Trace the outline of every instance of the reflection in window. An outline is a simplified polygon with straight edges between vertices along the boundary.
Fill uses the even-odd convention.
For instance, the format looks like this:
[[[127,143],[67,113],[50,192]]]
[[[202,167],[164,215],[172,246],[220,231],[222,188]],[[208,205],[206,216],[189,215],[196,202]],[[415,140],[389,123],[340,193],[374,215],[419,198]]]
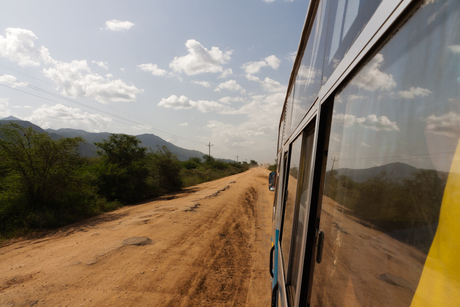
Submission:
[[[460,136],[460,1],[447,1],[427,2],[361,70],[341,92],[335,97],[320,226],[325,234],[323,262],[315,267],[311,306],[410,306],[414,297],[431,294],[427,292],[421,293],[417,289],[423,282],[422,272],[429,252],[433,249],[450,247],[432,244],[440,219],[440,209],[444,202],[447,179],[458,175],[450,170]]]
[[[311,131],[304,132],[300,165],[300,173],[298,177],[299,182],[298,183],[299,189],[297,193],[294,218],[292,237],[293,237],[290,262],[292,263],[287,281],[290,292],[290,297],[294,298],[297,288],[297,279],[300,271],[300,264],[301,250],[303,239],[303,231],[305,226],[306,216],[308,214],[310,202],[309,203],[310,192],[309,188],[310,182],[311,165],[312,151],[313,153],[314,130],[309,130]]]
[[[381,3],[381,0],[331,0],[328,34],[325,63],[323,74],[323,85],[343,58],[348,50]]]
[[[313,104],[321,87],[321,73],[323,64],[324,52],[326,37],[325,33],[327,29],[327,18],[326,10],[328,0],[322,0],[318,8],[313,26],[311,30],[301,64],[297,73],[295,84],[295,92],[292,110],[292,120],[291,125],[292,131],[297,126]]]
[[[281,245],[283,260],[283,267],[286,276],[288,267],[289,254],[291,243],[292,228],[294,215],[294,209],[296,192],[300,161],[301,151],[302,135],[300,135],[293,143],[291,147],[291,154],[290,163],[287,181],[287,196],[284,208],[284,215],[282,227],[281,240]]]

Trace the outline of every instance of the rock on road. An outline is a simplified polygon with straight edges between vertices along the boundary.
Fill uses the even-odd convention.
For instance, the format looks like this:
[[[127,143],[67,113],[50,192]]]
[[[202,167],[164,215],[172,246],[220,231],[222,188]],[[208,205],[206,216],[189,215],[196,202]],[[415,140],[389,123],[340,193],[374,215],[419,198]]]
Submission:
[[[32,238],[12,241],[0,248],[0,306],[268,306],[270,302],[269,252],[270,248],[271,215],[274,193],[268,190],[268,169],[256,168],[243,173],[188,188],[180,193],[135,206],[129,206]]]

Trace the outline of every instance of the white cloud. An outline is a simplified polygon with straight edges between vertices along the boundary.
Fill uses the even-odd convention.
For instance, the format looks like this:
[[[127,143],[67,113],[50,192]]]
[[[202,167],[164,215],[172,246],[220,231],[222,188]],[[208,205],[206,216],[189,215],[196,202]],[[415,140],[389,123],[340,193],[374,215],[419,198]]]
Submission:
[[[189,126],[188,122],[183,122],[185,123],[179,124],[179,126],[188,127]]]
[[[89,131],[99,131],[107,127],[110,122],[111,124],[111,118],[92,113],[84,112],[78,108],[74,108],[58,104],[51,106],[45,104],[33,111],[32,115],[24,119],[33,122],[43,128],[61,128],[65,127],[68,128],[83,129]]]
[[[159,106],[167,108],[171,108],[176,110],[185,109],[196,109],[203,113],[212,112],[224,112],[228,108],[220,103],[219,102],[202,100],[194,101],[189,99],[183,95],[179,97],[175,95],[171,95],[170,97],[166,98],[162,98],[158,105]]]
[[[206,88],[208,88],[212,85],[208,82],[206,81],[191,81],[192,83],[200,85]]]
[[[166,70],[158,68],[157,64],[145,63],[147,64],[141,64],[137,66],[143,71],[148,72],[155,76],[164,76],[168,75],[168,72]]]
[[[458,138],[460,135],[460,115],[453,112],[449,112],[449,113],[439,116],[432,115],[425,119],[425,123],[426,121],[426,126],[425,130],[434,134],[443,135],[450,137]]]
[[[5,37],[0,35],[0,54],[1,56],[9,59],[10,61],[18,63],[18,65],[22,67],[29,66],[40,66],[41,63],[47,63],[52,61],[48,51],[45,47],[41,47],[35,46],[34,42],[37,38],[33,32],[29,30],[17,28],[6,28],[6,33]]]
[[[430,90],[418,87],[411,87],[409,91],[399,91],[398,94],[401,97],[405,99],[413,99],[416,97],[424,97],[429,96],[432,92]]]
[[[122,21],[114,19],[113,20],[109,20],[105,22],[106,28],[104,29],[112,31],[120,31],[129,30],[133,25],[134,27],[134,23],[127,21]]]
[[[221,79],[221,78],[225,78],[233,74],[233,72],[231,68],[227,68],[229,69],[225,69],[222,73],[218,78]]]
[[[274,2],[276,0],[263,0],[263,2],[270,3]]]
[[[293,62],[294,62],[297,55],[297,51],[296,51],[289,53],[289,55],[285,58],[287,59]]]
[[[93,99],[101,103],[106,104],[112,101],[132,101],[136,100],[136,95],[144,91],[137,88],[133,85],[129,85],[119,79],[115,80],[105,79],[101,76],[92,72],[88,66],[86,60],[81,61],[73,61],[69,63],[55,61],[54,67],[43,70],[45,76],[49,78],[55,82],[64,95],[72,97],[83,97]]]
[[[225,104],[229,104],[233,101],[234,102],[242,102],[244,101],[242,97],[231,97],[228,96],[224,97],[220,99],[219,98],[219,102],[221,102]]]
[[[263,60],[255,62],[249,62],[242,65],[241,67],[245,70],[246,74],[254,74],[259,73],[261,68],[269,66],[273,68],[273,69],[277,69],[279,66],[281,61],[274,55],[270,55]]]
[[[368,91],[383,90],[389,90],[396,86],[396,82],[394,80],[392,75],[380,71],[379,69],[384,60],[383,55],[381,54],[377,54],[360,72],[353,80],[351,83],[359,88],[362,88]]]
[[[17,87],[23,87],[28,85],[28,83],[23,83],[25,82],[18,81],[16,77],[11,75],[0,75],[0,84],[4,84],[10,87],[16,88]]]
[[[11,112],[9,108],[9,99],[7,98],[0,98],[0,119],[11,115]]]
[[[108,63],[105,61],[97,61],[93,60],[92,63],[97,65],[102,68],[108,70]]]
[[[360,100],[368,98],[369,97],[363,96],[361,96],[352,94],[347,97],[347,102],[350,102],[356,100]]]
[[[127,84],[121,80],[111,80],[112,75],[108,74],[106,79],[99,75],[91,72],[86,60],[79,61],[75,60],[69,63],[58,61],[51,58],[48,51],[45,47],[36,47],[34,42],[37,38],[33,32],[25,29],[20,29],[6,28],[6,37],[0,36],[0,55],[6,57],[22,66],[39,66],[42,64],[48,64],[52,67],[43,69],[44,75],[54,81],[63,94],[72,97],[83,97],[96,100],[101,103],[107,103],[111,101],[135,101],[136,95],[143,92],[143,90]],[[107,66],[107,62],[99,62],[93,61],[101,67]]]
[[[245,91],[235,80],[228,80],[228,81],[221,83],[216,87],[215,91],[218,92],[224,89],[232,91],[238,91],[242,93],[246,92]]]
[[[450,45],[452,46],[448,46],[448,47],[451,51],[452,52],[455,54],[459,54],[460,52],[460,45]]]
[[[256,77],[249,74],[246,74],[246,78],[251,81],[257,82],[262,86],[264,90],[268,92],[279,93],[285,93],[286,89],[286,86],[270,78],[266,77],[263,81]]]
[[[188,75],[195,75],[205,73],[216,73],[223,72],[223,66],[230,58],[232,51],[223,52],[217,47],[212,47],[210,51],[204,47],[197,41],[193,39],[189,39],[185,44],[188,50],[189,54],[181,57],[175,57],[173,61],[168,65],[176,72],[181,73],[183,72]]]
[[[364,147],[365,147],[369,148],[370,146],[370,145],[364,142],[361,142],[361,146]]]
[[[271,55],[267,57],[266,56],[265,60],[269,66],[273,68],[274,69],[278,69],[281,62],[280,58],[279,60],[275,55]]]
[[[396,122],[391,122],[386,116],[382,116],[378,117],[374,114],[369,115],[366,117],[361,117],[359,118],[354,115],[337,113],[333,115],[333,121],[334,123],[343,125],[344,127],[359,126],[370,129],[378,131],[400,131],[399,127],[398,127]]]
[[[308,79],[313,80],[320,72],[316,70],[315,69],[305,65],[301,65],[299,68],[297,75],[297,78],[304,79]],[[312,81],[311,83],[313,83]]]

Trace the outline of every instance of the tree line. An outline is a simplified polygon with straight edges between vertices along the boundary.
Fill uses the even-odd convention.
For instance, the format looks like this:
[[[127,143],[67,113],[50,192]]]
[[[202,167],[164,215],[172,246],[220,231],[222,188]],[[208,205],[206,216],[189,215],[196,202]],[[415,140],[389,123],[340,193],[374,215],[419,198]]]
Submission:
[[[363,182],[357,182],[344,175],[338,175],[337,171],[327,171],[324,194],[344,207],[347,213],[369,224],[390,236],[400,241],[414,246],[427,253],[436,232],[442,200],[447,179],[447,174],[440,174],[435,170],[419,169],[408,178],[392,179],[384,172],[368,178]]]
[[[96,158],[84,158],[79,156],[79,148],[85,141],[82,137],[53,139],[47,134],[11,123],[0,127],[0,239],[10,237],[33,230],[58,227],[130,204],[180,190],[184,187],[238,173],[248,169],[250,164],[220,161],[206,155],[203,160],[197,157],[182,162],[165,146],[152,150],[141,146],[141,141],[134,136],[122,134],[111,134],[109,138],[94,144],[98,149]]]

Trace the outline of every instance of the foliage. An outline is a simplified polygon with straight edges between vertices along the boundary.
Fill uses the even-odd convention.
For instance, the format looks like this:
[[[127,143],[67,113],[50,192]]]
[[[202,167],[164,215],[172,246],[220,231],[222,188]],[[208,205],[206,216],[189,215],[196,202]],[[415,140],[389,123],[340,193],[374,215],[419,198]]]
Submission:
[[[206,155],[203,160],[197,157],[181,162],[177,158],[165,145],[152,152],[148,152],[136,137],[122,134],[112,134],[108,139],[94,144],[98,147],[99,158],[81,158],[78,154],[78,147],[85,141],[81,138],[62,138],[56,141],[51,139],[48,134],[36,132],[32,129],[12,124],[3,126],[0,131],[0,239],[22,234],[33,230],[57,227],[94,215],[145,199],[180,190],[183,186],[189,186],[235,174],[249,169],[248,163],[225,162]]]
[[[441,178],[435,170],[426,170],[420,169],[409,178],[399,179],[390,179],[385,172],[369,178],[363,182],[356,182],[346,175],[338,176],[336,171],[327,171],[324,194],[348,209],[349,213],[360,219],[372,224],[397,239],[415,246],[424,251],[428,249],[434,236],[445,186],[446,180]]]
[[[276,164],[272,164],[274,165],[270,165],[268,168],[268,170],[272,172],[276,172],[277,167]]]
[[[153,177],[153,181],[158,186],[160,194],[168,193],[180,190],[182,187],[182,183],[180,175],[181,166],[177,156],[172,153],[166,146],[163,146],[158,148],[155,152],[148,155],[149,163],[148,163],[151,176]]]
[[[108,139],[94,144],[99,148],[98,153],[101,157],[99,162],[94,169],[97,177],[94,183],[98,190],[98,193],[109,200],[113,201],[117,200],[125,204],[137,202],[143,198],[148,194],[148,186],[146,182],[149,172],[146,163],[147,149],[140,146],[140,141],[136,137],[123,134],[111,134]]]
[[[57,141],[53,140],[46,134],[39,133],[30,128],[26,128],[13,124],[1,126],[0,149],[0,236],[5,236],[19,230],[23,231],[29,229],[56,227],[98,213],[107,206],[114,206],[98,196],[90,185],[92,175],[87,171],[85,161],[78,156],[77,148],[84,140],[80,138],[63,138]]]

